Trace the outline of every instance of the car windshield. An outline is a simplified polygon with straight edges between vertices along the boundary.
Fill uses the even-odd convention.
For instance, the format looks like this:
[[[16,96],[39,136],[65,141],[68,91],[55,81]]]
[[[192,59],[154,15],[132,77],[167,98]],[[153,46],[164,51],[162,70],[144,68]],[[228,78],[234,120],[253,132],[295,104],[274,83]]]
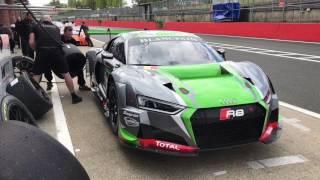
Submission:
[[[152,42],[136,43],[129,44],[128,53],[128,64],[141,65],[155,65],[159,66],[166,65],[179,65],[200,64],[204,64],[223,61],[220,55],[211,47],[204,42],[196,41],[160,41],[154,42],[150,41]]]

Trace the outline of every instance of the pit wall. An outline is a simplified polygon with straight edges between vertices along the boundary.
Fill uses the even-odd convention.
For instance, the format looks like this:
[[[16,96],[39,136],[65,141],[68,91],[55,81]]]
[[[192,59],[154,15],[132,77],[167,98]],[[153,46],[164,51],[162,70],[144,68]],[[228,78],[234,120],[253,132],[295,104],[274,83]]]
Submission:
[[[203,34],[238,36],[260,38],[274,39],[287,40],[299,41],[316,42],[320,42],[320,23],[261,23],[239,22],[224,23],[204,22],[167,22],[163,23],[136,21],[109,21],[87,20],[77,19],[75,24],[80,25],[82,21],[85,21],[87,25],[92,26],[111,27],[126,28],[143,29],[154,30],[158,29],[165,30],[173,30],[180,31]]]

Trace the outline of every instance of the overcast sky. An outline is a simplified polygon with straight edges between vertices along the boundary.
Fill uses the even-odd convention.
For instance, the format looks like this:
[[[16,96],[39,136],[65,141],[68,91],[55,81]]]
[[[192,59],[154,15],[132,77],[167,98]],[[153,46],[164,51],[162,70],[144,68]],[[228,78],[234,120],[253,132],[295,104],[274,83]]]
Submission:
[[[51,0],[29,0],[30,4],[36,6],[42,6],[49,3]],[[69,1],[67,0],[60,0],[61,3],[66,3]],[[131,0],[126,0],[128,5],[131,5]]]

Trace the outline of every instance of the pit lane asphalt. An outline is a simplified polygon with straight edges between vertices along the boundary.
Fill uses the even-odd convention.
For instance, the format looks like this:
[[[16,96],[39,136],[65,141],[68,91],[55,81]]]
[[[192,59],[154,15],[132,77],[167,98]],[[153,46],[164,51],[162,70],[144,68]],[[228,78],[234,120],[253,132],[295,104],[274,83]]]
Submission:
[[[275,144],[267,145],[257,143],[230,149],[219,150],[210,152],[201,153],[199,157],[188,158],[167,156],[127,149],[119,145],[116,138],[111,132],[111,130],[102,113],[99,109],[97,101],[91,92],[78,92],[83,98],[83,102],[76,105],[71,105],[71,98],[64,84],[57,84],[69,130],[76,156],[83,165],[93,180],[116,179],[318,179],[320,176],[319,170],[320,166],[319,140],[320,120],[286,108],[282,106],[280,111],[284,123],[284,130],[281,138]],[[52,112],[49,112],[41,122],[41,128],[55,137],[56,133],[50,125],[53,125],[52,120]],[[299,163],[294,161],[291,156],[304,160]],[[268,158],[279,158],[271,160]],[[262,162],[270,162],[265,164]]]
[[[279,96],[280,100],[299,107],[320,113],[320,79],[319,81],[320,73],[320,63],[302,61],[288,58],[244,52],[226,49],[226,56],[227,60],[237,61],[251,61],[259,65],[270,77]],[[315,44],[292,42],[287,42],[264,40],[243,38],[231,37],[200,35],[205,41],[210,42],[228,44],[241,46],[258,48],[281,51],[313,55],[320,56],[320,44]],[[93,36],[93,38],[104,42],[108,40],[107,36]]]

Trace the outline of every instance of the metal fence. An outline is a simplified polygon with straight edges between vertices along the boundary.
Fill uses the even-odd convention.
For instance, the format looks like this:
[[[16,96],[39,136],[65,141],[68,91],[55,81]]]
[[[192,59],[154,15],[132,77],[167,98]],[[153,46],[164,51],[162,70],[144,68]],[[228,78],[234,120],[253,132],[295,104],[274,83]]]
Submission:
[[[143,20],[148,21],[213,21],[212,17],[214,4],[238,1],[236,0],[163,0],[139,6],[121,8],[111,8],[100,10],[80,10],[64,12],[59,14],[58,18],[74,17],[95,19],[118,20],[124,20],[139,21]],[[240,21],[261,22],[320,22],[320,0],[239,0],[241,6],[240,9]]]

